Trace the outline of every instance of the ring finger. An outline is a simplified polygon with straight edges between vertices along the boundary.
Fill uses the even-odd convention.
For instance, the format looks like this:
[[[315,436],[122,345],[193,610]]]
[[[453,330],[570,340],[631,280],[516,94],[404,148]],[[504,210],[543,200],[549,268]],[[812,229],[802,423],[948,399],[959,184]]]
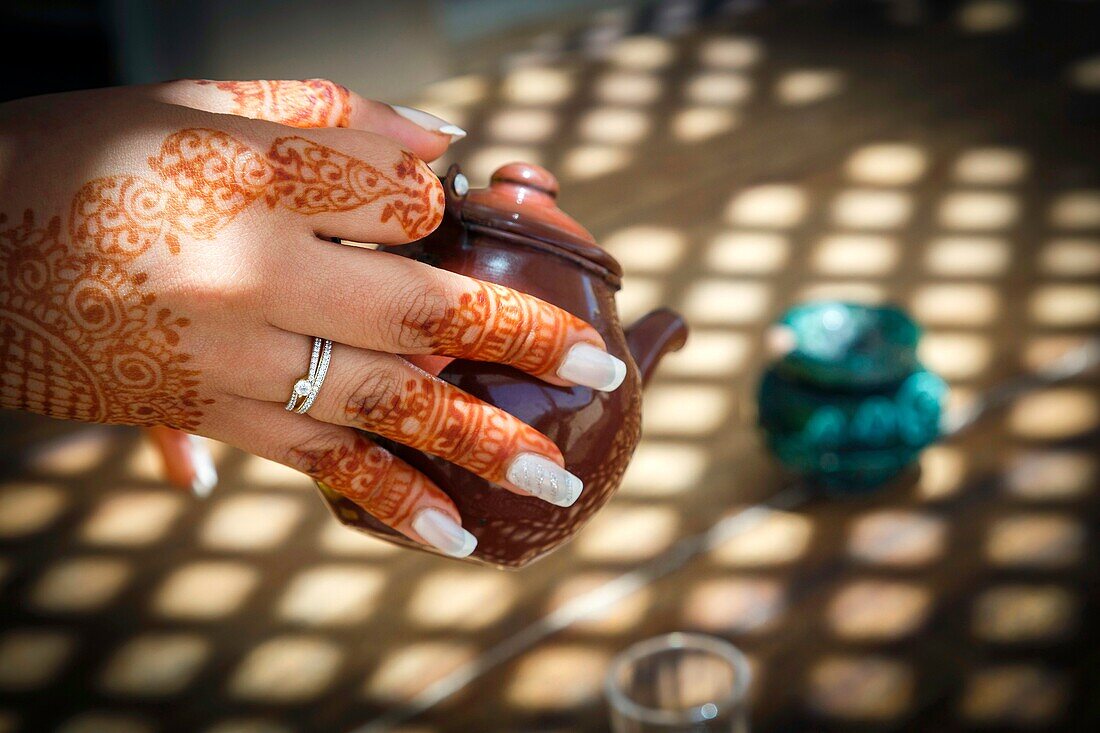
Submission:
[[[560,506],[570,506],[576,501],[584,484],[565,469],[561,451],[547,437],[506,412],[484,402],[393,355],[334,344],[330,368],[308,416],[337,425],[360,428],[450,461],[496,484],[522,494],[528,494]],[[251,393],[243,395],[271,402],[285,403],[292,385],[302,376],[309,359],[310,338],[282,332],[278,341],[284,345],[268,352],[288,355],[275,372],[249,386]]]

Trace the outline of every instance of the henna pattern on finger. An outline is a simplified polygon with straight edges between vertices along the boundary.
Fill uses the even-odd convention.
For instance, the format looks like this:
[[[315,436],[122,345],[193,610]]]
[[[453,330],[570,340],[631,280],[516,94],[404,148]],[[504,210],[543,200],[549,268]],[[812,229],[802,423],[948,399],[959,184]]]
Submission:
[[[187,129],[169,136],[148,163],[161,180],[154,182],[133,175],[98,178],[82,186],[73,202],[70,220],[73,243],[94,248],[105,255],[138,256],[162,240],[173,254],[180,252],[180,237],[202,240],[213,238],[237,216],[261,199],[271,208],[280,207],[304,215],[348,211],[384,200],[378,221],[384,224],[393,219],[409,239],[422,238],[440,223],[444,206],[443,188],[426,164],[405,150],[390,172],[305,138],[295,136],[276,139],[266,155],[262,155],[221,130]]]
[[[348,422],[358,427],[452,462],[497,483],[504,481],[508,463],[519,453],[532,452],[550,457],[560,455],[556,445],[530,426],[508,417],[505,413],[435,377],[425,375],[405,381],[403,390],[379,401],[376,394],[353,396],[344,410]]]
[[[0,372],[4,377],[0,391],[0,406],[28,410],[60,418],[141,425],[167,425],[188,430],[196,429],[208,399],[201,398],[197,389],[199,372],[188,367],[189,355],[177,352],[181,332],[190,322],[156,306],[156,296],[145,289],[146,275],[129,273],[117,260],[71,250],[62,239],[60,218],[53,218],[43,227],[38,227],[30,210],[19,225],[4,229],[7,219],[0,215],[0,300]]]
[[[392,173],[340,152],[301,137],[278,138],[268,152],[268,160],[274,167],[274,181],[265,195],[269,206],[278,205],[301,214],[312,214],[352,210],[380,200],[387,200],[379,216],[380,224],[394,219],[410,239],[421,238],[434,230],[441,220],[444,204],[444,193],[438,180],[425,163],[408,151],[402,151],[400,160],[394,164]]]
[[[411,515],[431,493],[434,488],[426,477],[390,453],[357,434],[354,442],[329,449],[305,450],[295,449],[292,454],[296,464],[303,472],[333,488],[391,527],[395,527],[408,521]]]
[[[568,346],[592,332],[591,327],[582,320],[539,299],[493,283],[475,281],[474,287],[461,295],[457,307],[449,307],[440,318],[421,322],[406,320],[403,325],[414,332],[420,332],[424,341],[439,354],[511,365],[537,376],[548,375],[556,369]]]
[[[231,93],[234,97],[233,112],[242,116],[269,121],[300,128],[348,127],[350,121],[351,105],[349,91],[343,86],[324,79],[301,80],[215,81],[198,79],[197,84],[214,86],[219,90]]]

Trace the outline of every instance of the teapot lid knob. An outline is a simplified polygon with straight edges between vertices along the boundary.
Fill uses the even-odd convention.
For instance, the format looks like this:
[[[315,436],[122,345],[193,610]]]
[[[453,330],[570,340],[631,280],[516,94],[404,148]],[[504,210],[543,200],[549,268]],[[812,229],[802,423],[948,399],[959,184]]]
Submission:
[[[505,165],[497,169],[491,177],[491,186],[502,184],[516,184],[542,192],[552,198],[556,198],[559,192],[559,184],[554,175],[544,168],[534,164],[517,162]]]
[[[590,232],[559,208],[555,200],[559,192],[559,183],[553,174],[539,165],[522,162],[511,162],[500,167],[491,175],[489,187],[470,189],[461,199],[461,215],[463,220],[506,233],[511,237],[519,236],[540,244],[543,249],[548,245],[559,251],[563,250],[573,257],[580,257],[608,271],[617,279],[621,274],[621,268],[611,255],[601,249]]]

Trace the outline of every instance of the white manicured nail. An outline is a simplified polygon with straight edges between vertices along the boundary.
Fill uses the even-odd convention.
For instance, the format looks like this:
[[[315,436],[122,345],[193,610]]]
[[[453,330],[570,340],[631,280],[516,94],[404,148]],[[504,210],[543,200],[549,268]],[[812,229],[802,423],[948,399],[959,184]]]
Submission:
[[[461,558],[469,556],[477,546],[477,539],[453,520],[450,516],[439,510],[431,508],[421,510],[412,521],[413,528],[423,539],[434,547],[451,556]]]
[[[625,362],[588,343],[578,343],[571,348],[557,370],[557,376],[568,381],[602,391],[609,392],[619,387],[625,378],[627,371]]]
[[[422,110],[400,105],[389,105],[397,114],[409,120],[415,124],[427,130],[448,135],[452,143],[462,139],[467,135],[465,130],[443,119]]]
[[[580,479],[544,456],[532,453],[522,453],[514,459],[508,469],[506,476],[509,482],[539,498],[557,506],[568,507],[575,503],[583,488],[583,484]]]
[[[194,477],[192,481],[192,489],[193,495],[199,498],[207,498],[218,483],[218,475],[213,461],[212,454],[202,438],[192,435],[188,435],[188,440]]]

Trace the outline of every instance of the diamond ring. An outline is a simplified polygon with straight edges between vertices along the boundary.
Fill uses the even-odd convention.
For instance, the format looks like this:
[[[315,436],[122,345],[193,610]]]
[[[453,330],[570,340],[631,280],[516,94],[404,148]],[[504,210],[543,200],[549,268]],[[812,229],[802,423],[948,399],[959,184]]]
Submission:
[[[297,412],[299,414],[306,414],[313,404],[327,374],[331,358],[333,344],[330,340],[314,337],[308,374],[293,385],[291,397],[285,407],[287,411]]]

